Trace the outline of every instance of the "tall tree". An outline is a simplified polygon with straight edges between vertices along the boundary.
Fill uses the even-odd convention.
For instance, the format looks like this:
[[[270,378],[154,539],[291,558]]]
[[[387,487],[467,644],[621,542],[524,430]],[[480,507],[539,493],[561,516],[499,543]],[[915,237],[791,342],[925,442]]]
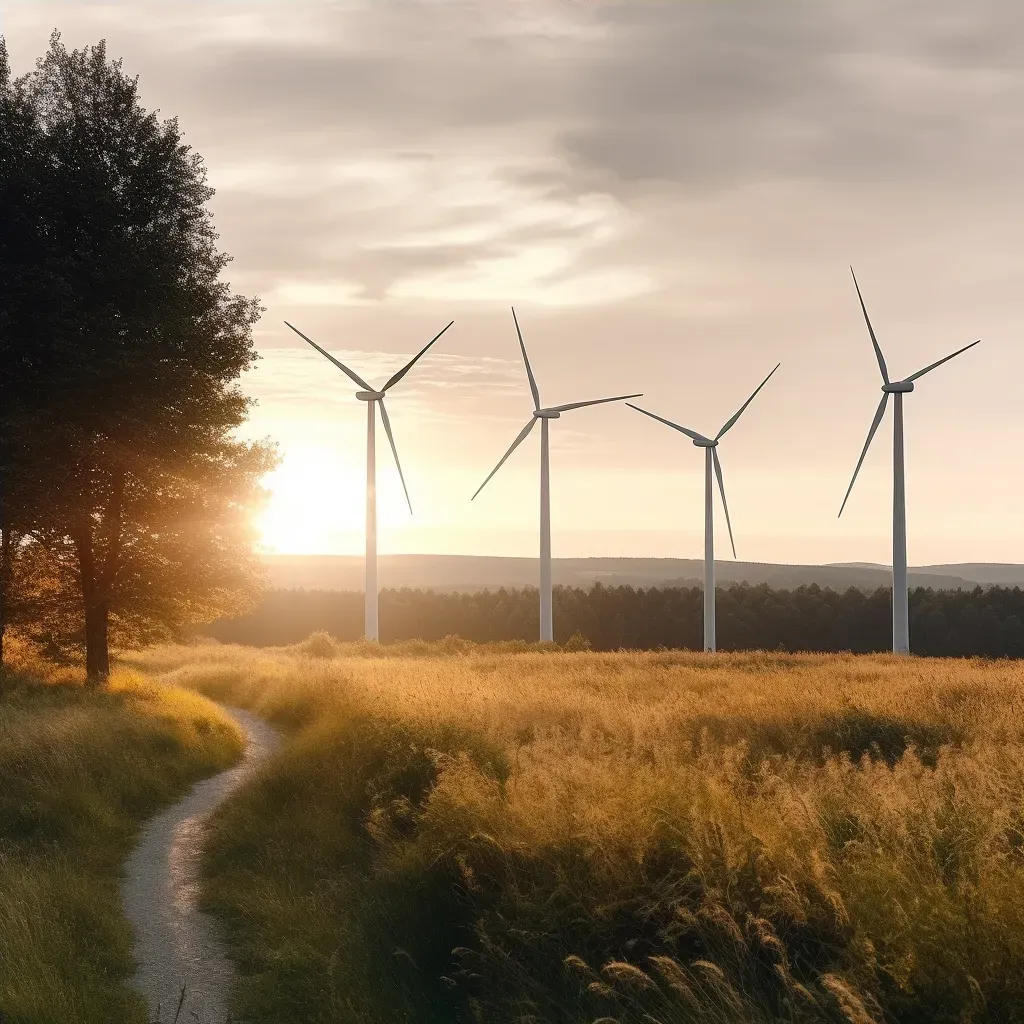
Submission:
[[[38,155],[38,121],[26,91],[20,83],[12,83],[6,48],[0,38],[0,674],[4,664],[4,642],[8,626],[17,615],[18,603],[13,591],[15,568],[27,525],[26,518],[30,510],[29,491],[34,478],[30,470],[26,441],[31,435],[32,421],[24,385],[28,363],[24,350],[10,343],[18,317],[13,301],[23,291],[22,280],[27,261],[31,263],[37,229],[36,181],[32,171]]]
[[[234,436],[250,408],[236,381],[257,359],[250,332],[261,311],[257,300],[235,295],[221,277],[230,258],[219,251],[208,203],[212,195],[201,158],[183,143],[176,120],[162,121],[139,103],[138,82],[107,57],[105,43],[68,52],[56,32],[34,71],[14,82],[6,75],[6,101],[30,110],[32,144],[20,159],[32,185],[22,191],[20,219],[29,225],[18,250],[0,248],[3,258],[21,261],[17,277],[0,292],[0,315],[5,316],[0,363],[15,353],[20,361],[4,390],[19,387],[32,424],[31,457],[42,481],[30,517],[31,535],[61,572],[72,573],[82,609],[88,678],[99,683],[108,676],[111,629],[130,642],[174,630],[188,620],[243,606],[259,582],[247,519],[261,496],[259,480],[274,462],[267,443],[244,443]]]

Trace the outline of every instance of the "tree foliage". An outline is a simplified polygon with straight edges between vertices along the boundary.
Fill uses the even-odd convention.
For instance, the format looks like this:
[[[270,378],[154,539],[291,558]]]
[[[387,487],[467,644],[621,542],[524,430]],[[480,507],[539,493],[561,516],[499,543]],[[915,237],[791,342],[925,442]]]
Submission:
[[[891,591],[837,591],[813,585],[786,590],[740,584],[717,590],[717,640],[722,650],[845,651],[864,653],[891,650]],[[598,584],[589,589],[556,587],[554,593],[555,641],[579,647],[585,639],[596,650],[673,648],[702,649],[703,590],[699,587],[611,587]],[[443,593],[411,589],[383,590],[380,599],[381,637],[384,642],[413,639],[438,640],[453,634],[478,643],[537,639],[538,596],[536,589],[502,589],[472,593]],[[1020,588],[941,591],[919,588],[911,592],[911,639],[915,653],[940,656],[1024,657],[1024,592]],[[205,634],[224,641],[256,645],[296,643],[320,629],[342,640],[356,640],[362,633],[363,599],[361,593],[278,589],[267,594],[258,607],[237,619],[218,621],[202,629]]]
[[[0,403],[12,410],[4,429],[18,451],[2,456],[8,494],[25,494],[19,528],[27,546],[39,545],[31,564],[64,584],[59,594],[80,607],[79,626],[65,638],[84,640],[90,679],[106,677],[111,630],[120,642],[139,642],[174,633],[191,621],[242,609],[259,581],[259,568],[250,553],[249,513],[262,497],[258,482],[274,461],[269,445],[239,442],[234,432],[245,420],[249,404],[236,380],[256,359],[251,330],[261,311],[257,300],[234,294],[221,276],[230,258],[219,250],[208,203],[212,195],[201,158],[184,143],[176,120],[162,121],[139,102],[138,82],[107,56],[105,43],[69,52],[54,34],[48,51],[28,76],[12,81],[4,54],[0,80],[5,126],[0,132],[0,159],[6,175],[0,233]],[[27,466],[33,486],[23,488]]]

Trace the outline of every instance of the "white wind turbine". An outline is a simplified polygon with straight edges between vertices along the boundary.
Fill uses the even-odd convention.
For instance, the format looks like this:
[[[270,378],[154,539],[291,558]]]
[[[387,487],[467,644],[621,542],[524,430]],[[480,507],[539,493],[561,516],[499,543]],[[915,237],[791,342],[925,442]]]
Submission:
[[[540,507],[540,624],[539,637],[542,642],[553,640],[549,471],[549,421],[560,417],[563,412],[589,406],[619,401],[642,396],[637,394],[571,403],[553,407],[541,408],[539,390],[528,357],[516,316],[513,308],[513,316],[534,402],[534,411],[530,420],[514,441],[511,446],[474,494],[471,500],[475,499],[512,453],[528,436],[539,419],[541,423]]]
[[[956,356],[980,343],[980,339],[929,365],[901,381],[890,381],[885,361],[866,310],[856,277],[851,267],[856,290],[883,381],[882,390],[883,394],[868,432],[867,438],[839,512],[841,516],[873,438],[883,417],[890,394],[894,396],[893,464],[893,585],[892,604],[894,653],[909,653],[909,615],[905,493],[903,412],[903,395],[914,390],[914,381]]]
[[[705,544],[704,587],[704,650],[716,651],[715,578],[714,547],[713,486],[712,473],[716,476],[725,514],[734,559],[736,554],[720,462],[716,449],[722,437],[732,428],[749,405],[781,364],[777,364],[741,407],[723,426],[714,438],[709,438],[693,430],[675,423],[630,403],[628,406],[690,437],[695,447],[705,448]]]
[[[375,443],[376,408],[379,404],[381,417],[394,457],[411,515],[412,509],[384,401],[385,393],[402,379],[415,364],[454,322],[452,321],[417,353],[405,366],[391,377],[379,391],[375,391],[358,375],[288,322],[287,326],[341,370],[356,384],[363,389],[356,393],[356,398],[367,403],[366,533],[365,540],[365,603],[364,634],[368,639],[379,640],[378,611],[376,476]]]

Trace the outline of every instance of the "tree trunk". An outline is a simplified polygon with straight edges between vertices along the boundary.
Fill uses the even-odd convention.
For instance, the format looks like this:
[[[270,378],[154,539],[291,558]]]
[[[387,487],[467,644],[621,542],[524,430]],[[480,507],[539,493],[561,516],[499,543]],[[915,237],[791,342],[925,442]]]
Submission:
[[[4,481],[0,474],[0,684],[2,684],[5,671],[4,648],[4,638],[7,622],[7,602],[8,586],[10,575],[10,565],[13,554],[11,550],[11,539],[6,516]]]
[[[109,607],[106,600],[95,598],[91,601],[87,602],[85,606],[86,660],[87,683],[91,686],[98,687],[106,683],[110,673],[108,635]]]
[[[2,689],[5,676],[5,670],[4,639],[6,628],[6,623],[4,605],[4,585],[0,581],[0,689]]]
[[[86,665],[87,684],[94,687],[102,686],[107,680],[109,673],[108,624],[109,616],[109,603],[97,577],[92,531],[87,524],[75,538],[78,558],[85,619]]]
[[[0,682],[2,682],[5,670],[4,647],[4,637],[6,629],[6,600],[7,582],[4,568],[6,561],[6,549],[9,541],[7,531],[0,529]]]

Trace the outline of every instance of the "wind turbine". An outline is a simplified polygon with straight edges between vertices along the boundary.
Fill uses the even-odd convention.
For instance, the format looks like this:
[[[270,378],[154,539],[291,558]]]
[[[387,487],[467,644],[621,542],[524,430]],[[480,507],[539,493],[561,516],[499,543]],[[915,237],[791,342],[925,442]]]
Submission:
[[[378,609],[376,478],[375,440],[376,406],[380,407],[380,414],[394,457],[411,515],[412,509],[384,401],[385,393],[402,379],[416,363],[454,322],[450,323],[429,342],[400,370],[391,377],[377,392],[358,375],[296,328],[286,321],[286,325],[343,372],[363,390],[356,392],[355,398],[367,403],[366,525],[365,546],[365,598],[364,635],[371,640],[379,640]]]
[[[690,437],[695,447],[705,449],[705,531],[704,586],[704,650],[714,652],[716,648],[715,579],[713,493],[712,472],[716,476],[725,514],[734,559],[736,553],[724,486],[721,464],[716,450],[721,438],[732,428],[749,405],[781,364],[777,364],[741,407],[723,426],[715,436],[711,438],[629,403],[628,406]]]
[[[903,413],[903,395],[914,391],[916,380],[965,351],[980,343],[980,339],[925,367],[901,381],[890,381],[885,361],[867,312],[856,277],[851,267],[856,290],[883,381],[882,390],[883,394],[868,432],[867,438],[839,512],[841,516],[873,438],[884,415],[890,393],[894,398],[893,462],[893,589],[892,604],[894,653],[909,653],[909,612],[907,564],[905,490]]]
[[[530,420],[516,438],[508,450],[474,494],[471,500],[475,499],[514,451],[532,431],[538,420],[541,422],[540,515],[540,641],[551,641],[553,637],[551,559],[549,465],[549,421],[560,417],[563,412],[589,406],[614,402],[641,396],[636,394],[571,403],[553,407],[541,408],[539,390],[529,360],[513,307],[512,312],[534,403],[534,411]]]

